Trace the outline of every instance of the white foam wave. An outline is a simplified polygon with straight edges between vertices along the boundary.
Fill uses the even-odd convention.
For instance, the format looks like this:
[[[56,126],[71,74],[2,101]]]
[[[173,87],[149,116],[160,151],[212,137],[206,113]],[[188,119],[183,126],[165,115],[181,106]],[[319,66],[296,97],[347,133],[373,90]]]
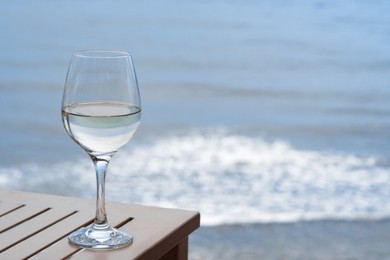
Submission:
[[[218,131],[214,133],[195,133],[190,135],[160,139],[153,143],[140,145],[120,152],[112,161],[107,179],[107,191],[108,199],[131,203],[184,208],[201,211],[203,225],[212,225],[234,223],[280,222],[319,219],[339,219],[378,218],[390,216],[390,207],[388,201],[390,197],[390,175],[388,166],[382,165],[380,159],[373,156],[363,158],[355,155],[296,150],[285,142],[281,141],[267,142],[262,139],[230,134]],[[61,194],[93,197],[95,186],[91,163],[85,160],[75,163],[66,162],[42,168],[32,164],[18,169],[0,169],[0,187],[23,188],[40,191],[44,190]]]

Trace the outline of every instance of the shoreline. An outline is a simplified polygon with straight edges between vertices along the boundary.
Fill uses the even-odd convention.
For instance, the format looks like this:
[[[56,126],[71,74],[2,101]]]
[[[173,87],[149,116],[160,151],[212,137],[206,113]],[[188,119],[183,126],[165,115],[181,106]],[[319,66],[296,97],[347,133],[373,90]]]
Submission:
[[[310,221],[287,223],[253,224],[243,225],[202,226],[190,236],[189,253],[189,259],[197,260],[204,259],[325,259],[390,259],[390,248],[387,243],[390,239],[390,219],[376,220],[369,220],[347,221],[332,220]]]

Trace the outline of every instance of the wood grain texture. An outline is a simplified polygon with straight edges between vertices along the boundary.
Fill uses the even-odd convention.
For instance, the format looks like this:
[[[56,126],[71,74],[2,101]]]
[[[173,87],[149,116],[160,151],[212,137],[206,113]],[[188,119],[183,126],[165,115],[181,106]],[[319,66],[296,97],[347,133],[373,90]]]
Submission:
[[[108,251],[98,251],[81,249],[68,243],[67,237],[71,232],[91,224],[93,220],[95,209],[95,202],[90,200],[24,192],[0,191],[0,259],[65,259],[69,258],[76,259],[176,259],[186,260],[188,253],[188,237],[200,224],[200,214],[193,211],[116,203],[107,202],[107,210],[109,221],[112,226],[120,228],[132,234],[134,238],[133,244],[125,248]]]

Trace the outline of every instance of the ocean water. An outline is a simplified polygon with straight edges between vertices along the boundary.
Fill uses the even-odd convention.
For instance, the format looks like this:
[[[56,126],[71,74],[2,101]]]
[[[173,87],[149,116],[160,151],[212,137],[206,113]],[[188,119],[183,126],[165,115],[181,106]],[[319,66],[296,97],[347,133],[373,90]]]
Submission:
[[[143,116],[140,128],[131,142],[112,159],[107,178],[107,200],[198,210],[202,215],[202,225],[284,222],[311,220],[335,220],[380,219],[390,217],[390,35],[390,3],[386,1],[311,1],[307,0],[287,1],[102,1],[16,1],[0,2],[0,141],[0,188],[33,191],[93,198],[95,191],[94,167],[87,155],[65,134],[60,117],[60,104],[64,79],[71,53],[81,49],[118,49],[130,52],[134,58],[143,102]]]

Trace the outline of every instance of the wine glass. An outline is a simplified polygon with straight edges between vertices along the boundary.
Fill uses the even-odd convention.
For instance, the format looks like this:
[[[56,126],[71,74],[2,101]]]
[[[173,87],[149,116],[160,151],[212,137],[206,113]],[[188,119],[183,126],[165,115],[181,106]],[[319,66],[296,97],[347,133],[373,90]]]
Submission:
[[[131,56],[127,52],[109,51],[100,51],[88,50],[75,53],[71,59],[66,78],[62,102],[62,120],[65,128],[70,137],[88,153],[94,164],[96,172],[97,186],[96,213],[93,225],[73,233],[68,238],[70,243],[84,248],[99,249],[109,249],[120,248],[131,244],[133,239],[131,234],[111,227],[108,222],[105,207],[105,180],[107,167],[113,155],[132,138],[139,125],[141,114],[141,101],[134,67]]]

